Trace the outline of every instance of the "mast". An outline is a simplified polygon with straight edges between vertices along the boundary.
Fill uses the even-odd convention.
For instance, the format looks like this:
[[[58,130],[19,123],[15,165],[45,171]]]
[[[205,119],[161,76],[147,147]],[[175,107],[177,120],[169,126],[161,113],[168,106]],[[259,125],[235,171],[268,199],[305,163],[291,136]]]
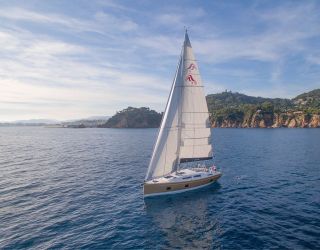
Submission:
[[[179,105],[179,116],[178,125],[180,129],[179,128],[178,139],[178,151],[177,153],[178,157],[178,161],[176,166],[174,170],[177,171],[180,169],[180,156],[181,140],[182,122],[182,105]],[[182,64],[183,62],[182,68],[184,69],[184,54],[185,48],[187,41],[189,41],[187,30],[187,28],[185,28],[185,36],[182,51]],[[183,88],[183,86],[180,87],[181,96],[183,99],[183,92],[182,94]],[[181,104],[183,102],[182,98],[181,100]],[[183,69],[183,72],[180,72],[184,74],[184,71]]]

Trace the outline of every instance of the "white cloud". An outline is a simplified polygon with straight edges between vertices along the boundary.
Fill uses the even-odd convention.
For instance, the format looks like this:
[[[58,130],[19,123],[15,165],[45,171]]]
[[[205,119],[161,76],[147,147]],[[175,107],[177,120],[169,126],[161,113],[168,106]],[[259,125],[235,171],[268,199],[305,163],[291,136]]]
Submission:
[[[120,31],[118,32],[131,31],[137,29],[138,25],[127,17],[117,17],[113,15],[100,11],[94,14],[91,19],[82,19],[71,17],[65,15],[52,13],[40,13],[30,10],[19,8],[4,8],[0,10],[0,18],[12,20],[33,22],[37,23],[50,24],[58,26],[72,30],[72,32],[83,32],[87,31],[94,32],[106,35],[110,35],[109,31]]]
[[[167,85],[160,77],[149,74],[144,74],[132,71],[132,67],[127,63],[125,69],[107,61],[100,61],[106,58],[97,59],[101,53],[99,48],[91,48],[61,41],[28,32],[18,32],[4,29],[0,31],[1,45],[6,45],[0,54],[9,56],[0,56],[0,100],[1,106],[0,119],[7,120],[9,115],[11,120],[17,119],[17,108],[21,105],[21,113],[28,112],[32,114],[41,114],[46,106],[50,110],[51,118],[65,119],[74,118],[80,118],[90,114],[112,115],[115,108],[121,109],[128,105],[146,106],[146,102],[159,109],[159,103],[165,103],[163,96],[159,95],[159,91],[167,92],[170,87],[170,80]],[[53,107],[61,111],[53,113]],[[36,108],[37,103],[40,108],[36,112]],[[113,107],[108,109],[107,105]]]
[[[101,27],[97,27],[92,21],[88,20],[82,20],[75,18],[65,16],[60,14],[56,14],[48,13],[43,14],[33,11],[20,8],[2,8],[0,11],[0,17],[4,19],[14,20],[21,21],[26,21],[38,23],[58,25],[65,28],[72,29],[74,33],[74,31],[91,31],[100,33],[104,33]]]
[[[307,57],[307,61],[313,64],[320,65],[320,54],[318,55],[314,54],[316,55],[308,55]]]
[[[98,3],[96,4],[106,7],[111,8],[116,10],[125,11],[135,12],[137,11],[131,8],[129,8],[123,5],[119,4],[119,1],[113,0],[98,0],[94,2]]]
[[[123,32],[136,30],[138,27],[138,25],[136,23],[129,19],[125,18],[118,18],[113,15],[108,14],[100,11],[101,12],[96,13],[95,16],[96,22],[97,20],[99,24],[105,26],[103,27],[109,30],[112,30],[116,32]]]
[[[133,42],[139,45],[153,50],[149,51],[153,54],[159,54],[163,56],[164,55],[168,56],[169,55],[179,55],[181,48],[181,39],[173,38],[169,36],[166,36],[161,35],[157,36],[147,36],[136,38]]]
[[[205,11],[200,9],[191,15],[186,14],[184,15],[180,14],[189,11],[184,9],[179,11],[174,12],[175,7],[170,11],[155,16],[154,18],[157,24],[161,26],[176,27],[180,29],[192,20],[195,24],[190,28],[201,35],[198,37],[193,37],[192,43],[197,55],[200,55],[202,60],[208,63],[219,63],[241,58],[266,62],[275,62],[282,58],[289,53],[303,51],[309,47],[304,42],[308,39],[315,37],[320,36],[319,23],[319,16],[313,4],[299,4],[301,5],[285,6],[266,11],[261,11],[255,10],[251,16],[256,19],[256,22],[263,22],[265,27],[257,32],[237,35],[226,35],[222,32],[217,32],[217,26],[211,26],[196,17],[202,17],[206,15]],[[156,36],[147,35],[136,39],[135,42],[140,46],[153,49],[152,53],[159,55],[157,56],[170,55],[177,55],[182,38],[177,38],[169,33],[166,35],[161,34]]]
[[[83,18],[76,10],[69,15],[58,12],[37,11],[34,6],[27,9],[18,7],[0,8],[0,20],[3,24],[0,28],[0,101],[1,105],[0,120],[10,113],[10,107],[16,111],[11,113],[17,116],[19,107],[30,114],[47,114],[44,110],[47,105],[52,118],[75,118],[93,114],[110,115],[115,111],[130,105],[150,106],[162,111],[172,81],[171,77],[180,52],[183,38],[183,26],[192,23],[191,33],[192,44],[201,67],[209,70],[204,73],[207,93],[218,92],[232,87],[237,88],[240,84],[226,81],[250,82],[243,92],[270,95],[285,94],[285,78],[283,68],[288,62],[287,56],[299,55],[305,58],[307,63],[319,65],[319,53],[308,44],[308,40],[319,37],[319,15],[313,3],[293,4],[281,4],[276,8],[265,9],[253,8],[248,13],[252,19],[249,23],[255,28],[260,27],[254,32],[223,32],[230,27],[220,25],[215,20],[215,14],[194,6],[190,10],[184,6],[165,6],[146,13],[131,4],[124,6],[115,1],[100,1],[98,7],[92,4]],[[256,62],[269,66],[268,76],[250,67],[241,67],[238,61],[250,62],[253,67]],[[280,92],[263,89],[259,80],[272,84]],[[223,68],[229,63],[229,67]]]
[[[176,13],[168,14],[170,13],[164,13],[166,14],[161,14],[156,16],[155,19],[156,22],[161,25],[171,26],[175,26],[182,27],[185,25],[183,20],[183,16]]]
[[[193,43],[198,54],[205,55],[204,59],[209,62],[223,62],[234,59],[241,58],[265,61],[277,61],[287,53],[293,51],[300,51],[306,48],[305,47],[301,40],[311,37],[308,33],[292,32],[285,33],[272,30],[260,35],[254,35],[242,38],[213,38],[205,40],[195,40]]]

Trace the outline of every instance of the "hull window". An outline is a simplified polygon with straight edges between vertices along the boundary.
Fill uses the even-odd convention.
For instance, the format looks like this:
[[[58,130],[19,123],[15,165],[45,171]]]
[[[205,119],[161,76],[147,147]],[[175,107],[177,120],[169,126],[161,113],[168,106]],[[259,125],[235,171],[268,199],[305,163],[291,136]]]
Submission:
[[[190,179],[192,177],[190,176],[188,177],[184,177],[181,179]]]

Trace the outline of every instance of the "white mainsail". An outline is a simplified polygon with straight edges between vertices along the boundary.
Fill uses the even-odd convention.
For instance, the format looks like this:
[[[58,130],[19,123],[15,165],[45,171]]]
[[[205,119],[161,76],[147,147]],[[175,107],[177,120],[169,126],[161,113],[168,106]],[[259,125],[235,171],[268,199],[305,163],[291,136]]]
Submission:
[[[212,159],[212,148],[210,140],[211,134],[208,110],[203,87],[197,64],[192,49],[187,33],[186,31],[184,44],[176,73],[162,120],[157,139],[153,152],[146,177],[146,180],[166,175],[178,169],[179,164],[183,162],[208,159]]]

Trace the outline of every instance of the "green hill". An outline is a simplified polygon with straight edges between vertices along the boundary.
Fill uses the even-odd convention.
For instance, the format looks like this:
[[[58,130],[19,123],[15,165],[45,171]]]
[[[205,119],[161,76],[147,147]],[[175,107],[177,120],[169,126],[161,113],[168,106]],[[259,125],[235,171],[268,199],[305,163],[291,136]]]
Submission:
[[[148,109],[150,108],[143,107],[139,108],[129,107],[125,109],[116,113],[115,115],[108,119],[108,120],[105,124],[99,125],[99,127],[112,128],[154,128],[159,127],[161,120],[162,115],[153,110]]]
[[[315,89],[315,90],[305,93],[301,94],[294,98],[292,100],[296,107],[301,110],[304,110],[304,112],[315,113],[319,113],[320,107],[320,89]]]
[[[245,105],[249,105],[260,106],[264,103],[271,103],[274,107],[282,110],[285,109],[292,108],[293,104],[290,99],[274,98],[268,98],[248,96],[244,94],[239,93],[235,92],[228,91],[216,94],[211,94],[206,97],[209,110],[214,111],[219,110],[225,108],[240,108]]]
[[[209,111],[211,114],[211,121],[214,127],[286,127],[290,126],[295,127],[314,127],[318,123],[312,119],[317,119],[316,116],[320,114],[320,88],[306,93],[302,94],[292,99],[254,97],[238,93],[229,92],[225,92],[217,94],[212,94],[207,96],[207,102]]]
[[[320,100],[320,89],[314,89],[316,90],[312,90],[312,91],[301,94],[294,98],[292,99],[295,100],[301,99],[305,100],[309,98],[316,100],[319,102]]]

